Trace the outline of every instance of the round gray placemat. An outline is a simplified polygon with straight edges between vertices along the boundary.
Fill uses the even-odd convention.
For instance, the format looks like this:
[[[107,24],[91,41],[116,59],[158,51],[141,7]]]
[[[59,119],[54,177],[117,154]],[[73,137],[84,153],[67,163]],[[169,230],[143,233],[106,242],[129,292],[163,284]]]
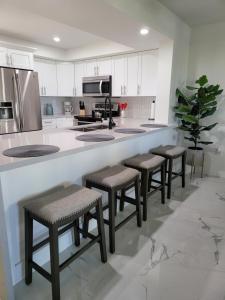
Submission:
[[[147,132],[145,130],[136,128],[120,128],[113,130],[118,133],[131,134],[135,134]]]
[[[167,125],[163,124],[144,124],[140,125],[141,127],[152,128],[156,128],[169,127]]]
[[[60,149],[59,147],[50,145],[28,145],[24,146],[16,147],[8,149],[3,152],[3,155],[10,157],[24,158],[31,157],[36,157],[43,156],[58,152]]]
[[[75,138],[80,141],[91,142],[98,142],[109,141],[115,139],[115,137],[111,135],[99,134],[85,134],[83,135],[79,135],[79,136]]]

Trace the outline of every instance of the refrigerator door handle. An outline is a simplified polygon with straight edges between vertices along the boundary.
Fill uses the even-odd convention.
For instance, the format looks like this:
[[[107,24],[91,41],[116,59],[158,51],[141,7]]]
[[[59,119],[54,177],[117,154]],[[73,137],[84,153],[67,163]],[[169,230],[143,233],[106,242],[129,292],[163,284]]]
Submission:
[[[15,74],[12,78],[13,79],[13,83],[15,94],[16,99],[15,104],[15,112],[16,110],[15,120],[17,124],[17,128],[18,127],[20,131],[22,127],[21,128],[20,112],[20,105],[19,94],[17,81],[16,76]]]
[[[18,97],[19,108],[20,116],[19,121],[20,119],[20,129],[22,132],[24,125],[24,118],[23,107],[23,103],[22,96],[21,98],[22,92],[20,83],[17,73],[16,76],[16,81],[17,85]]]

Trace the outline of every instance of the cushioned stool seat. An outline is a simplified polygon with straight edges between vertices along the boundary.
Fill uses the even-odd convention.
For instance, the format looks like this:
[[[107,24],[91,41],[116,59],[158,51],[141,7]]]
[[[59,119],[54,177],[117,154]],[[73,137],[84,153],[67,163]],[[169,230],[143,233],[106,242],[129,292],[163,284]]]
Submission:
[[[142,169],[148,169],[149,171],[153,170],[157,167],[161,165],[165,160],[163,157],[156,155],[150,154],[146,153],[148,154],[141,154],[126,160],[125,163],[126,166],[129,166]]]
[[[184,147],[172,145],[168,145],[162,146],[162,145],[158,147],[151,150],[151,154],[159,155],[165,158],[166,158],[166,165],[168,165],[168,169],[167,171],[168,175],[167,186],[168,186],[167,193],[167,198],[170,199],[171,197],[171,192],[172,180],[179,176],[183,177],[182,178],[182,187],[185,187],[185,176],[186,156],[186,148]],[[181,156],[182,164],[181,171],[179,172],[173,172],[173,161]]]
[[[125,184],[133,179],[140,174],[139,173],[138,171],[131,168],[128,168],[122,165],[116,165],[111,167],[107,167],[98,171],[87,175],[85,178],[86,181],[90,181],[105,187],[110,188],[116,188]]]
[[[80,186],[72,185],[66,188],[44,196],[34,200],[30,203],[25,206],[25,208],[35,215],[35,216],[48,223],[52,224],[58,222],[63,222],[70,218],[74,218],[78,215],[82,215],[83,211],[88,209],[89,207],[93,207],[97,200],[101,199],[101,194],[96,191],[91,190]]]
[[[128,159],[124,162],[125,166],[131,167],[136,169],[141,172],[141,192],[143,199],[142,203],[143,205],[143,220],[146,221],[147,219],[147,202],[148,196],[159,190],[161,191],[161,201],[163,205],[165,202],[165,174],[166,168],[165,164],[166,160],[164,157],[156,155],[149,153],[145,154],[140,154]],[[159,172],[161,173],[160,180],[157,180],[152,178],[154,174]],[[123,201],[121,199],[120,206],[120,210],[122,211],[124,207]],[[152,185],[152,183],[157,183],[157,185]]]
[[[102,197],[100,193],[77,185],[72,185],[64,188],[51,190],[50,192],[37,196],[24,206],[25,216],[25,281],[28,286],[32,281],[32,270],[34,269],[51,282],[52,288],[52,300],[60,300],[60,272],[66,267],[75,259],[81,255],[92,246],[96,243],[99,243],[102,262],[106,262],[107,258],[105,242],[105,238],[103,218],[102,201]],[[74,234],[74,240],[75,246],[80,246],[80,234],[82,230],[79,225],[79,218],[84,216],[89,211],[95,207],[97,217],[98,235],[87,233],[86,234],[92,240],[82,247],[63,262],[59,264],[59,252],[58,239],[59,235],[73,228]],[[50,256],[51,274],[33,260],[33,253],[48,243],[50,244]],[[49,231],[49,236],[45,239],[33,246],[33,222],[34,220],[47,227]]]
[[[151,153],[156,155],[160,155],[167,158],[175,158],[181,156],[186,150],[186,148],[184,147],[171,145],[167,145],[165,146],[160,146],[151,150]]]
[[[108,196],[108,201],[107,205],[102,208],[104,209],[108,209],[108,219],[104,219],[105,224],[109,225],[109,234],[110,252],[113,253],[115,252],[115,232],[123,225],[136,215],[137,219],[137,224],[140,228],[141,224],[141,209],[140,192],[139,194],[140,186],[139,178],[140,176],[140,172],[134,169],[120,165],[116,165],[111,167],[107,167],[90,174],[86,175],[84,178],[86,182],[86,187],[91,188],[96,188],[102,191],[107,192]],[[117,214],[117,199],[119,198],[118,193],[125,189],[129,189],[135,186],[135,198],[125,199],[124,201],[129,203],[135,206],[137,209],[117,225],[115,223],[115,217]],[[84,216],[84,232],[88,231],[88,226],[90,218],[95,218],[95,213],[90,212]],[[86,235],[83,236],[86,237]]]

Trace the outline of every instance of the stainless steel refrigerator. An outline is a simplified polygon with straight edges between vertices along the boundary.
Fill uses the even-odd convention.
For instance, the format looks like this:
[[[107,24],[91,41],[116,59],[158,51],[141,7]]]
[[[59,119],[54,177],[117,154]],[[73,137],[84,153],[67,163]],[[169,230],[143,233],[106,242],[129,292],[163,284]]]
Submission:
[[[38,79],[38,73],[31,71],[16,69],[4,68],[0,68],[0,134],[40,130],[42,129],[41,110]]]

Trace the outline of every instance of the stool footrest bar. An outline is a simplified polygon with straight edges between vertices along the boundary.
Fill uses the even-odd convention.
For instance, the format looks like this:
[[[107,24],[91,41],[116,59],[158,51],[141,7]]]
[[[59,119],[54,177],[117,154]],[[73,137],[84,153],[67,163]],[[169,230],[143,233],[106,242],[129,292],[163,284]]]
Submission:
[[[126,218],[125,219],[115,226],[115,231],[117,231],[119,229],[125,224],[129,221],[136,215],[136,211],[132,213]]]
[[[97,236],[97,237],[89,242],[79,250],[66,260],[61,264],[59,266],[59,270],[61,271],[65,268],[73,261],[81,255],[87,250],[91,247],[96,243],[100,241],[100,236]]]
[[[52,277],[50,273],[48,272],[43,268],[33,261],[31,263],[33,269],[34,269],[44,277],[50,282],[52,282]]]

